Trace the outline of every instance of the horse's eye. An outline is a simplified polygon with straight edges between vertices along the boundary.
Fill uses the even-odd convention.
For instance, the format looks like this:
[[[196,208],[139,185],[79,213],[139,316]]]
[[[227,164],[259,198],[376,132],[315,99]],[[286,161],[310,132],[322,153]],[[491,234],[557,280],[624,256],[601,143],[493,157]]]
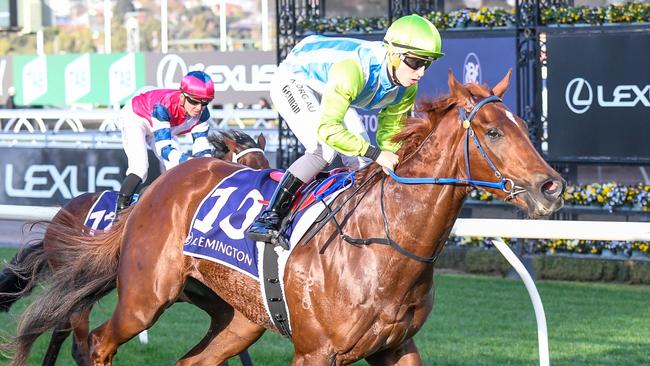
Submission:
[[[491,139],[496,139],[502,136],[502,135],[501,131],[497,128],[491,128],[487,130],[487,136]]]

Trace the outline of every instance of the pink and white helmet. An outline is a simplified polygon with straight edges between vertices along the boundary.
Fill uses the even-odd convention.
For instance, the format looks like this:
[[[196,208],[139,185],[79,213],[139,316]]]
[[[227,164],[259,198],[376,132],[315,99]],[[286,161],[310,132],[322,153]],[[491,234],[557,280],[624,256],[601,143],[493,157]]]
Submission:
[[[181,79],[181,83],[180,90],[192,98],[201,101],[211,101],[214,97],[214,83],[207,73],[200,71],[191,71]]]

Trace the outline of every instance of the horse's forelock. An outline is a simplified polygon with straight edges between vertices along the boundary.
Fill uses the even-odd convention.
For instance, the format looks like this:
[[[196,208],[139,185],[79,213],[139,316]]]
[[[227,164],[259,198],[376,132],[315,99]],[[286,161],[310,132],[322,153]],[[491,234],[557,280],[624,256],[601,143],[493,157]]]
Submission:
[[[253,148],[259,148],[258,144],[252,137],[245,133],[241,131],[235,130],[231,130],[227,131],[221,132],[225,137],[231,139],[244,149]]]
[[[482,99],[486,98],[491,95],[493,95],[491,89],[485,84],[481,84],[469,83],[464,85],[469,91],[473,97],[478,97],[476,98]]]
[[[212,156],[219,159],[223,159],[229,150],[225,143],[224,134],[221,132],[215,134],[211,134],[207,137],[209,142],[214,148]]]

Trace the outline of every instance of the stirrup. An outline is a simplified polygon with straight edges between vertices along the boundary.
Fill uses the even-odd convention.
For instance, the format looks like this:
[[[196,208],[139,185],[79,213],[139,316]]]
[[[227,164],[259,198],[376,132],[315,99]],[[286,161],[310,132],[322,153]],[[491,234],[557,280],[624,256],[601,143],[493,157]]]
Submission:
[[[274,238],[279,236],[279,230],[274,228],[270,228],[265,226],[263,227],[258,227],[264,225],[260,225],[257,227],[253,227],[249,228],[246,232],[249,238],[255,241],[267,242],[271,242]]]

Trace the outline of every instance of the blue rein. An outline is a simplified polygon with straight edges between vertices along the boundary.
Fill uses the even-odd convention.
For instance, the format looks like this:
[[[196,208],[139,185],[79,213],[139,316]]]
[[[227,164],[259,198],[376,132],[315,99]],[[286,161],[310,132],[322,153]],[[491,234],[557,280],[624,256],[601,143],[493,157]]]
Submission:
[[[517,188],[511,179],[504,178],[486,153],[475,134],[471,124],[472,120],[481,108],[489,103],[498,102],[503,102],[498,96],[489,96],[478,103],[474,106],[468,116],[464,108],[459,108],[459,114],[463,128],[466,130],[464,147],[465,161],[467,179],[457,178],[438,178],[434,177],[418,178],[403,177],[399,176],[393,171],[389,170],[390,176],[396,181],[402,184],[438,184],[442,185],[457,184],[476,186],[500,189],[510,194],[511,199],[517,192]],[[484,158],[497,177],[501,181],[493,182],[471,179],[469,156],[469,137],[471,136],[480,153]]]

